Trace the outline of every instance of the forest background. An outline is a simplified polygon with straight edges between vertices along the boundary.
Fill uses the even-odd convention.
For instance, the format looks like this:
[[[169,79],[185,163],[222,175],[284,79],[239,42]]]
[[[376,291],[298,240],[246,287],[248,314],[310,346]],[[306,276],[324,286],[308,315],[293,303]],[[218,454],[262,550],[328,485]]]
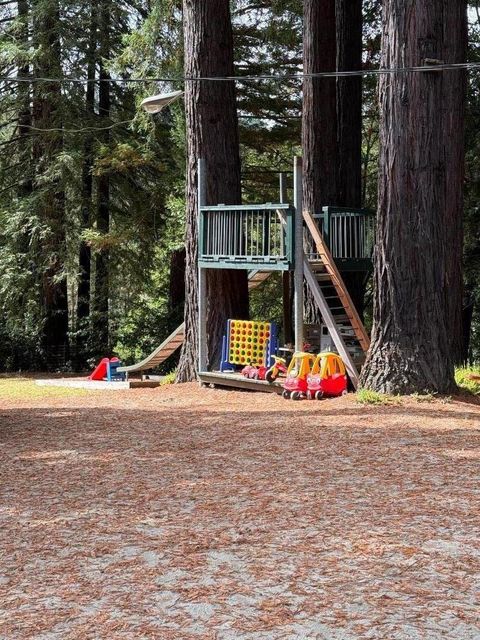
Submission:
[[[91,365],[97,357],[115,353],[129,363],[152,351],[183,319],[185,190],[185,108],[181,99],[154,117],[141,110],[140,100],[152,94],[183,88],[183,42],[181,1],[165,0],[59,2],[55,0],[0,0],[0,369],[5,370],[34,369],[79,369]],[[278,173],[285,170],[290,181],[294,155],[301,155],[301,79],[285,77],[302,71],[302,0],[238,0],[232,4],[244,202],[273,202],[278,200]],[[473,302],[480,297],[480,70],[471,70],[468,79],[464,268],[466,308],[473,310],[469,359],[480,360],[480,317]],[[378,128],[377,77],[372,75],[363,80],[362,155],[362,205],[375,210],[377,194]],[[363,69],[376,69],[379,63],[381,1],[363,1]],[[251,294],[251,316],[281,320],[281,282],[274,276]],[[480,8],[471,2],[469,10],[469,61],[480,62]],[[271,79],[241,81],[242,76],[274,75]],[[31,81],[31,78],[61,78],[63,82]],[[368,325],[371,292],[367,292],[366,320]],[[135,82],[147,78],[166,79],[152,82]],[[174,367],[175,362],[165,362],[165,371]]]

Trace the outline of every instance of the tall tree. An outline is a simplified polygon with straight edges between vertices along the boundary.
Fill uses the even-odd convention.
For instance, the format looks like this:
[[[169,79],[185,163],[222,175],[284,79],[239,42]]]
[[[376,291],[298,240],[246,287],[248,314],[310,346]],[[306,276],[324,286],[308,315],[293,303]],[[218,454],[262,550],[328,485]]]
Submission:
[[[102,125],[101,140],[106,150],[110,143],[110,132],[108,128],[110,121],[111,97],[110,74],[108,68],[109,59],[111,54],[111,8],[109,0],[102,0],[99,5],[99,70],[98,111]],[[110,294],[109,251],[108,243],[105,243],[96,256],[95,273],[95,284],[93,310],[94,314],[93,321],[95,347],[98,353],[108,353],[110,349],[109,324],[109,298]],[[103,237],[110,232],[110,183],[109,168],[100,170],[97,180],[97,201],[96,220],[97,230]]]
[[[337,133],[336,82],[334,77],[310,77],[310,73],[331,72],[336,69],[336,33],[335,0],[304,0],[303,57],[303,69],[305,76],[303,84],[302,135],[303,170],[303,208],[313,214],[321,213],[323,205],[335,205],[337,198],[337,176],[338,156]],[[305,296],[305,315],[308,322],[317,323],[321,321],[321,317],[310,290],[306,287]]]
[[[336,204],[340,206],[361,207],[362,203],[361,165],[362,155],[362,76],[337,77],[337,128],[338,166]],[[336,67],[338,71],[360,71],[362,67],[362,0],[336,0],[335,6],[336,16]]]
[[[337,190],[335,204],[341,206],[360,208],[362,204],[362,76],[337,77],[337,134],[338,156]],[[337,60],[336,67],[338,71],[359,71],[362,67],[362,0],[336,0],[336,38]],[[366,282],[365,273],[352,271],[343,273],[343,278],[357,311],[363,317]]]
[[[305,209],[314,213],[321,212],[322,205],[335,204],[337,199],[337,170],[338,162],[336,94],[336,78],[321,78],[309,77],[309,74],[334,71],[336,67],[336,43],[335,0],[304,0],[304,31],[303,68],[305,76],[303,88],[302,137],[304,183],[303,201]]]
[[[361,70],[362,61],[362,0],[304,0],[304,72],[307,76],[304,81],[302,144],[304,160],[304,207],[311,212],[320,212],[324,205],[360,207],[362,203],[362,80],[360,76],[333,78],[308,78],[309,73]],[[359,313],[363,313],[365,286],[365,274],[352,272],[344,274],[345,283]],[[319,313],[308,289],[305,296],[306,318],[313,322],[320,320]]]
[[[82,238],[79,249],[79,271],[78,280],[76,325],[78,338],[76,348],[78,363],[81,367],[83,359],[87,352],[85,348],[89,332],[91,283],[91,249],[88,243]],[[87,82],[85,94],[85,113],[88,121],[94,123],[95,107],[95,88],[96,66],[98,13],[97,3],[92,0],[89,8],[90,18],[88,44],[85,59],[87,70]],[[83,231],[88,229],[92,223],[93,172],[94,154],[94,143],[93,136],[87,132],[83,146],[83,156],[81,195],[81,223]]]
[[[452,289],[452,279],[457,284],[461,277],[460,234],[462,212],[461,199],[463,171],[463,136],[446,136],[450,132],[460,132],[462,126],[463,80],[452,76],[462,71],[448,73],[429,72],[385,74],[380,79],[381,147],[379,178],[379,200],[375,271],[374,321],[371,347],[362,374],[362,384],[377,391],[399,393],[426,392],[450,392],[454,386],[453,371],[454,355],[451,348],[452,317],[458,313],[459,293]],[[460,0],[384,0],[383,17],[382,68],[420,66],[435,60],[454,62],[464,46],[466,4]]]
[[[35,192],[39,218],[44,228],[43,254],[45,262],[40,274],[42,302],[44,317],[42,344],[48,365],[56,366],[59,361],[63,361],[68,344],[68,309],[66,273],[64,267],[66,248],[65,195],[59,177],[58,157],[63,148],[62,121],[62,99],[61,86],[58,82],[46,81],[35,84],[33,95],[33,125],[42,133],[34,138],[33,154],[36,165]],[[34,7],[33,34],[37,52],[34,64],[35,75],[42,78],[60,78],[62,74],[60,32],[60,9],[57,0],[51,0],[47,2],[37,2]]]
[[[198,347],[197,316],[197,265],[198,243],[197,216],[197,165],[199,157],[206,160],[206,192],[207,204],[235,204],[241,202],[241,186],[238,129],[234,81],[197,80],[186,83],[185,96],[187,131],[187,205],[186,228],[186,289],[185,322],[186,339],[183,346],[177,377],[179,381],[193,380],[196,376]],[[229,0],[184,0],[185,77],[192,78],[224,77],[233,75],[233,44]],[[208,356],[210,365],[214,366],[220,359],[221,341],[227,317],[244,318],[248,316],[248,296],[247,273],[241,270],[210,270],[207,279]]]

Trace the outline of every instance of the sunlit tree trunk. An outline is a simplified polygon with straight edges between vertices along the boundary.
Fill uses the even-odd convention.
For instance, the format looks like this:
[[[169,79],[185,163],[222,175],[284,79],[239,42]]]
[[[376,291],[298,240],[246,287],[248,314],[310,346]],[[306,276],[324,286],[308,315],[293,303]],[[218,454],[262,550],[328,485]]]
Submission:
[[[453,318],[458,316],[461,299],[461,239],[463,156],[463,123],[464,77],[462,71],[383,74],[380,81],[381,149],[379,173],[379,202],[375,272],[374,322],[371,348],[362,374],[362,384],[377,391],[396,393],[429,392],[449,392],[454,388],[453,367],[455,356],[452,346]],[[425,0],[421,1],[385,0],[383,10],[382,68],[394,68],[424,65],[425,60],[457,61],[465,45],[465,3],[459,0]]]
[[[197,164],[199,158],[204,158],[206,165],[207,204],[235,204],[241,202],[240,164],[235,92],[234,82],[221,81],[186,82],[185,98],[187,129],[187,206],[186,229],[186,286],[185,325],[186,337],[182,350],[177,377],[179,381],[187,381],[196,378],[198,351],[197,251],[198,247],[197,212]],[[233,76],[233,46],[230,13],[228,0],[184,0],[185,75],[190,78]],[[207,281],[208,310],[207,314],[209,363],[212,367],[219,363],[222,336],[225,331],[227,317],[245,318],[248,314],[248,289],[246,272],[239,270],[210,270]]]

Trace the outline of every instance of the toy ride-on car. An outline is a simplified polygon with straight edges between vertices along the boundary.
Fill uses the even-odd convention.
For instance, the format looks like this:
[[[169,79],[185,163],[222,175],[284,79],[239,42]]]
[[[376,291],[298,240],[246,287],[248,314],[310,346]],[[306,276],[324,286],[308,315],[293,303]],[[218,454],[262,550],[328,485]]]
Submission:
[[[265,378],[267,381],[271,383],[275,381],[281,373],[287,374],[287,370],[286,359],[278,356],[272,356],[274,360],[274,364],[267,370]]]
[[[308,387],[307,382],[307,377],[315,361],[315,355],[310,353],[302,352],[296,352],[293,356],[287,371],[286,379],[283,385],[283,398],[288,399],[299,400],[306,395]]]
[[[267,367],[263,366],[257,367],[253,365],[247,365],[242,369],[241,374],[245,377],[251,379],[265,380],[265,378],[267,371]]]
[[[319,400],[325,396],[334,397],[347,394],[347,378],[343,361],[337,354],[329,352],[325,352],[317,355],[312,367],[307,377],[307,389],[306,394],[308,399],[315,399]]]

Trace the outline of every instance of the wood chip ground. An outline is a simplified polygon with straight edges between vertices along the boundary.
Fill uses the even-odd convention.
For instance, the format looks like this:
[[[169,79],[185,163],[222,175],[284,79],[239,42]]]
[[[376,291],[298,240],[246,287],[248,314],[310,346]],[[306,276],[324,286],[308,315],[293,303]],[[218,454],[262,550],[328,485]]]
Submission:
[[[257,640],[286,639],[345,640],[480,640],[480,482],[480,406],[459,400],[448,403],[405,400],[398,406],[362,407],[351,397],[319,402],[289,403],[274,395],[205,389],[193,384],[113,393],[95,392],[79,397],[0,401],[0,639],[5,640],[148,640]]]

